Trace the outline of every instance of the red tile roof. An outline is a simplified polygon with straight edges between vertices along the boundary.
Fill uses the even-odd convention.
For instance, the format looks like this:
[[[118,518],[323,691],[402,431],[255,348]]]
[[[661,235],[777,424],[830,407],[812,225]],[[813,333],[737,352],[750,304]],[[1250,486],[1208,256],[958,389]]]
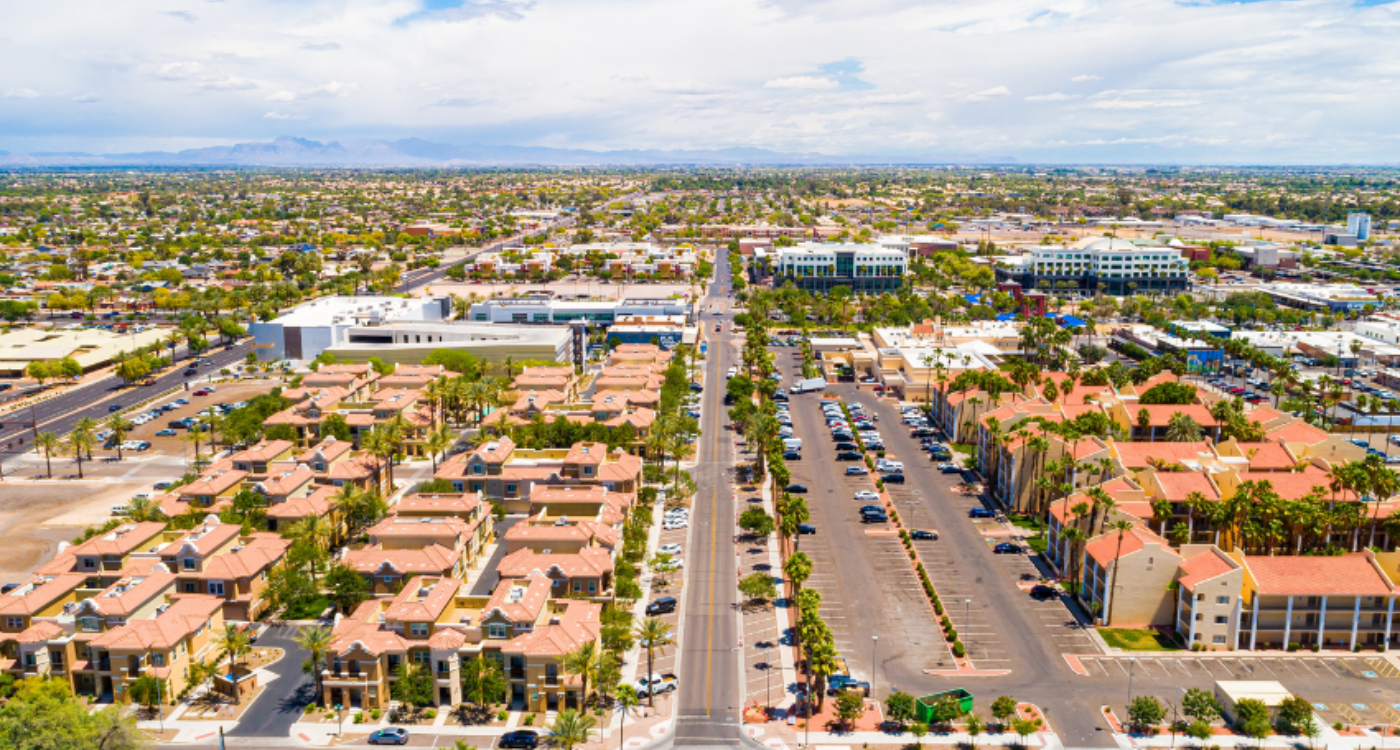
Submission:
[[[1245,565],[1255,580],[1260,593],[1266,595],[1390,595],[1394,589],[1366,553],[1335,556],[1250,556],[1245,558]]]
[[[1178,579],[1180,585],[1190,592],[1199,584],[1233,570],[1235,566],[1222,554],[1212,550],[1187,559],[1181,564],[1182,577]]]

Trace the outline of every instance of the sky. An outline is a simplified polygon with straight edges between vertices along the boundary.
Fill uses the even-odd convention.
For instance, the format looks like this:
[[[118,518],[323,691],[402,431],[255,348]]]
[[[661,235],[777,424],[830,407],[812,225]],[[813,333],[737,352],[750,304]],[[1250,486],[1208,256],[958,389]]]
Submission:
[[[112,0],[0,1],[0,150],[12,152],[173,150],[293,136],[324,140],[422,138],[443,143],[528,145],[607,150],[757,147],[787,152],[888,156],[893,160],[963,158],[1051,163],[1400,164],[1400,1],[1310,0],[1215,2],[1208,0]]]

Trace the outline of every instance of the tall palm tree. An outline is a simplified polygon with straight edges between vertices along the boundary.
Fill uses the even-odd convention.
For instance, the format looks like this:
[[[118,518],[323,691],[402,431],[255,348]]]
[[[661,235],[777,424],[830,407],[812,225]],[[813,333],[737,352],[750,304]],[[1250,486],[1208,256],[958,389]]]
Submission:
[[[319,701],[323,693],[322,688],[322,668],[330,649],[332,634],[331,629],[321,626],[312,626],[302,630],[297,634],[295,641],[300,648],[307,652],[307,658],[302,665],[303,672],[312,674],[315,686],[315,700]]]
[[[98,424],[96,421],[88,417],[81,417],[75,424],[70,433],[70,443],[75,436],[82,435],[84,439],[80,442],[86,443],[85,456],[88,460],[92,460],[92,448],[96,441],[95,433],[97,432]]]
[[[250,640],[248,635],[244,630],[233,624],[227,624],[223,630],[215,636],[217,645],[228,655],[230,673],[236,673],[239,657],[250,649]],[[234,696],[236,705],[240,702],[240,691],[234,690]]]
[[[79,480],[83,478],[82,462],[86,456],[90,456],[91,448],[96,441],[92,432],[86,428],[80,429],[75,427],[68,437],[67,446],[77,462]]]
[[[1077,527],[1067,527],[1060,532],[1060,537],[1063,546],[1067,548],[1067,560],[1062,561],[1065,565],[1073,593],[1078,591],[1079,585],[1078,572],[1075,565],[1078,555],[1078,549],[1080,545],[1086,538],[1085,532]]]
[[[202,424],[194,424],[183,439],[193,444],[194,453],[193,465],[197,471],[201,465],[200,448],[200,444],[205,436],[205,431]]]
[[[588,701],[590,680],[596,678],[601,666],[602,652],[600,652],[595,641],[586,641],[577,648],[563,656],[561,665],[565,673],[580,676],[581,684],[581,707],[586,708]]]
[[[825,687],[827,679],[838,671],[838,665],[837,660],[840,655],[830,637],[826,638],[808,640],[808,666],[810,674],[816,679],[815,693],[817,697],[817,704],[816,709],[819,713],[824,703]],[[812,695],[812,691],[808,691],[808,696]]]
[[[390,460],[394,454],[396,449],[395,440],[382,425],[376,425],[361,439],[361,448],[380,460],[380,466],[387,467],[389,491],[392,495],[394,485],[393,476],[393,466]]]
[[[164,517],[162,508],[154,499],[146,497],[138,497],[131,500],[128,504],[128,512],[127,516],[131,521],[140,522],[158,521]]]
[[[654,656],[657,651],[663,652],[666,647],[674,643],[671,635],[672,625],[655,617],[648,617],[635,627],[635,633],[639,643],[647,652],[647,670],[648,680],[653,672]],[[654,709],[654,693],[649,691],[648,700],[648,705]]]
[[[122,449],[122,445],[128,433],[134,426],[131,422],[127,421],[123,415],[119,413],[114,413],[107,421],[107,429],[111,431],[113,441],[116,445],[118,462],[123,459]]]
[[[58,435],[52,432],[41,432],[36,435],[35,440],[35,444],[36,448],[43,451],[46,462],[46,477],[52,479],[51,457],[60,450],[62,443]]]
[[[447,425],[443,424],[435,430],[430,433],[425,443],[425,447],[430,456],[434,475],[436,472],[438,455],[439,456],[456,442],[456,435]]]

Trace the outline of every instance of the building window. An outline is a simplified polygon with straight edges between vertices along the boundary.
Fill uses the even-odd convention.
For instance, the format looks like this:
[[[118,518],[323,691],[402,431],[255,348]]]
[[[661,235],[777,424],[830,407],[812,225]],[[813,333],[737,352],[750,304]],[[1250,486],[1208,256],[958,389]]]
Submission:
[[[185,570],[191,571],[196,569],[196,560],[192,558],[184,558],[182,562]]]
[[[414,622],[416,623],[410,623],[410,635],[418,637],[426,637],[428,633],[428,628],[426,623]]]
[[[422,665],[430,663],[431,660],[429,651],[413,651],[413,660],[416,665]]]
[[[1219,596],[1215,599],[1217,604],[1230,604],[1230,596]]]
[[[24,628],[24,618],[11,616],[6,618],[6,627],[10,630],[19,630]]]
[[[83,565],[85,569],[95,569],[97,566],[95,560],[91,558],[84,558]]]
[[[220,581],[210,581],[208,584],[208,591],[210,595],[223,596],[225,592],[224,589],[224,583]]]
[[[165,666],[165,655],[162,653],[154,653],[151,655],[152,665],[157,668]]]
[[[1226,643],[1226,636],[1222,635],[1217,635],[1212,637],[1212,642],[1216,644],[1222,644]]]
[[[504,639],[508,637],[508,629],[506,625],[500,624],[492,624],[488,626],[488,638],[495,639]]]
[[[1216,616],[1214,619],[1215,624],[1227,624],[1227,616]]]

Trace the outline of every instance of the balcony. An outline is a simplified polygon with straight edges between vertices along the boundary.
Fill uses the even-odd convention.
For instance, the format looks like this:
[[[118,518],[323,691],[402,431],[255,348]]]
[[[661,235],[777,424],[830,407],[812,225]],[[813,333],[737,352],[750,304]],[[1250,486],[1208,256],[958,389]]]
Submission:
[[[370,674],[366,672],[353,672],[346,670],[341,670],[337,672],[333,672],[330,670],[322,670],[322,682],[326,684],[337,684],[346,683],[361,684],[370,680]]]

